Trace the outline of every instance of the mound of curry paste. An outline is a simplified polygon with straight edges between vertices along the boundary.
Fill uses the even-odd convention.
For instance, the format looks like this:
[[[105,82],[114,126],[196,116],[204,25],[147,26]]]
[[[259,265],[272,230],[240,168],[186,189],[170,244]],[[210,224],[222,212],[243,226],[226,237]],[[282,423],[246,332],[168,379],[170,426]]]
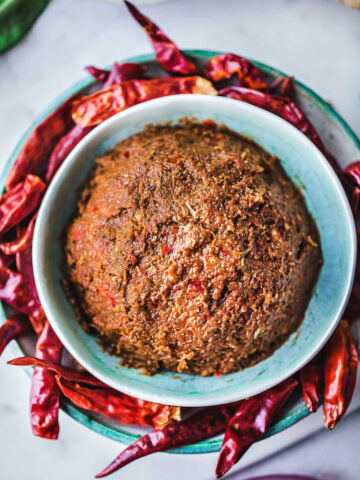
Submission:
[[[66,233],[66,289],[83,327],[97,334],[107,351],[122,357],[123,364],[153,373],[161,369],[205,375],[233,372],[254,364],[272,354],[301,323],[322,263],[319,235],[316,226],[307,209],[303,197],[287,176],[277,160],[256,144],[222,126],[206,121],[201,124],[186,121],[180,125],[151,126],[119,143],[114,149],[96,161],[96,166],[83,188],[78,203],[78,208]]]

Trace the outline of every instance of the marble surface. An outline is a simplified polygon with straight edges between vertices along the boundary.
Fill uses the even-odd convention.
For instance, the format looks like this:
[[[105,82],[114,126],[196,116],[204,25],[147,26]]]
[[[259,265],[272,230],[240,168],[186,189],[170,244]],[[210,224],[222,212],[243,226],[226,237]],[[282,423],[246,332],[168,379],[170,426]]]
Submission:
[[[248,2],[237,0],[175,0],[146,6],[144,11],[155,18],[182,48],[206,48],[232,51],[267,63],[294,75],[330,101],[356,132],[360,135],[360,11],[351,10],[332,0],[253,0]],[[19,45],[0,57],[0,169],[21,135],[35,117],[54,97],[84,75],[82,66],[92,63],[102,66],[126,57],[149,51],[149,46],[143,33],[135,25],[123,7],[116,6],[111,0],[53,0],[32,30]],[[46,441],[32,437],[28,417],[29,380],[21,370],[4,364],[12,356],[9,349],[0,360],[0,478],[8,480],[89,479],[120,451],[121,445],[106,439],[76,423],[64,414],[60,414],[61,433],[58,442]],[[227,478],[242,479],[258,474],[291,473],[315,474],[330,480],[358,480],[360,476],[360,411],[349,416],[331,433],[323,431],[292,447],[244,471],[238,465]],[[118,479],[153,480],[207,480],[212,478],[217,454],[187,456],[158,454],[130,465],[113,477]]]

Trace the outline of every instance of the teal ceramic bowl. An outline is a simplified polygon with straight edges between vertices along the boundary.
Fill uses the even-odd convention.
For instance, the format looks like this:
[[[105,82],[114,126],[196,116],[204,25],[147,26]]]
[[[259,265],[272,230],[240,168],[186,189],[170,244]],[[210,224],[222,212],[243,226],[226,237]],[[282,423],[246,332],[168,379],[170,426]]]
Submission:
[[[201,95],[180,95],[153,100],[133,107],[111,118],[93,130],[72,152],[61,167],[49,187],[42,203],[36,224],[33,247],[33,256],[35,280],[42,305],[53,328],[71,355],[89,371],[109,385],[130,395],[157,402],[185,406],[202,406],[226,403],[254,395],[278,383],[297,371],[319,351],[334,330],[346,304],[353,279],[355,259],[355,230],[352,215],[344,192],[335,174],[322,154],[303,134],[283,120],[259,108],[231,99]],[[243,371],[218,377],[206,377],[168,372],[162,372],[151,377],[142,375],[140,371],[119,366],[119,359],[104,352],[93,337],[87,334],[78,323],[61,286],[62,232],[74,211],[77,199],[76,189],[81,186],[95,160],[121,140],[141,130],[146,124],[170,121],[175,123],[184,116],[195,117],[200,120],[209,118],[253,139],[271,154],[278,156],[287,173],[303,192],[307,205],[319,228],[324,259],[324,263],[304,320],[299,329],[271,357]]]

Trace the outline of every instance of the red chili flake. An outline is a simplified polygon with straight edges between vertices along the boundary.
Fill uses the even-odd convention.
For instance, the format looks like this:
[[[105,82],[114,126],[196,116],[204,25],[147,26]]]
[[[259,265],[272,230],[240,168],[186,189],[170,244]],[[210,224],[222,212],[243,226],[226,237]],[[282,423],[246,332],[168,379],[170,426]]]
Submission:
[[[220,140],[223,139],[223,134],[220,134],[220,133],[216,135],[216,139]]]
[[[72,115],[74,122],[84,127],[97,125],[117,113],[127,108],[145,101],[169,95],[194,93],[215,95],[216,91],[210,82],[204,78],[199,76],[189,76],[187,77],[166,77],[144,80],[129,80],[84,97],[74,102],[73,106]]]
[[[210,119],[206,119],[202,121],[202,123],[204,127],[213,129],[217,128],[217,124],[212,120]]]
[[[168,244],[167,243],[164,247],[163,245],[162,251],[161,251],[163,255],[164,255],[168,254],[172,252],[172,246]]]
[[[167,37],[161,29],[149,18],[144,15],[131,3],[125,0],[125,4],[133,17],[144,29],[148,35],[155,51],[156,59],[164,69],[172,73],[187,75],[197,74],[197,68],[194,63],[189,60],[179,49],[172,40]]]
[[[224,53],[226,54],[221,54],[214,57],[207,62],[204,67],[204,74],[210,79],[215,82],[230,78],[236,74],[238,79],[239,85],[266,92],[268,91],[268,86],[266,83],[257,67],[248,60],[232,53]]]
[[[116,305],[116,301],[114,297],[109,293],[109,286],[104,284],[103,284],[98,287],[98,289],[99,295],[106,300],[110,300],[112,307],[115,307]]]
[[[97,212],[99,209],[99,207],[97,206],[93,206],[92,209],[93,212]]]
[[[80,241],[82,236],[82,232],[81,229],[77,229],[75,233],[75,239],[76,241]]]
[[[240,167],[244,167],[244,164],[242,160],[238,158],[235,159],[236,164]]]
[[[223,374],[220,372],[216,372],[215,371],[214,376],[219,377]]]
[[[132,264],[135,265],[137,262],[138,261],[136,256],[134,254],[130,254],[130,259]]]
[[[220,246],[219,252],[221,257],[225,257],[228,256],[229,252],[221,247]]]
[[[191,280],[188,287],[188,291],[192,292],[196,292],[201,291],[203,290],[201,282],[198,280]]]

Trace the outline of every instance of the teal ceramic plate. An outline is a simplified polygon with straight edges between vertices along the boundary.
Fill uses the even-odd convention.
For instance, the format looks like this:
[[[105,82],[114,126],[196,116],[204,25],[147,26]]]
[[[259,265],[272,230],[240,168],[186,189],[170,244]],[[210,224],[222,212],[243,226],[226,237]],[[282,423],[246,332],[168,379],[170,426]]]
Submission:
[[[321,136],[330,150],[346,164],[357,158],[359,154],[359,141],[351,130],[332,108],[313,92],[297,82],[296,87],[299,103],[319,130]],[[141,428],[131,427],[112,422],[99,415],[91,414],[80,410],[65,401],[62,406],[73,418],[104,435],[124,443],[131,443],[145,430]],[[90,87],[93,81],[87,79],[75,85],[55,101],[37,120],[25,134],[10,158],[0,182],[3,186],[8,171],[15,159],[18,152],[29,134],[36,125],[66,98],[74,93]],[[301,399],[297,397],[282,415],[280,419],[267,434],[272,435],[290,426],[308,414],[307,410]],[[197,453],[214,451],[218,450],[221,444],[221,437],[176,450],[180,453]],[[195,51],[187,51],[199,64],[220,52]],[[149,55],[130,59],[130,61],[139,61],[144,63],[148,66],[149,72],[158,74],[155,64],[152,60],[152,56]],[[257,64],[270,80],[283,73],[261,64]],[[27,353],[33,353],[33,340],[29,338],[21,342],[20,348]],[[19,349],[16,350],[15,354],[20,354]],[[2,310],[3,319],[5,314]]]

